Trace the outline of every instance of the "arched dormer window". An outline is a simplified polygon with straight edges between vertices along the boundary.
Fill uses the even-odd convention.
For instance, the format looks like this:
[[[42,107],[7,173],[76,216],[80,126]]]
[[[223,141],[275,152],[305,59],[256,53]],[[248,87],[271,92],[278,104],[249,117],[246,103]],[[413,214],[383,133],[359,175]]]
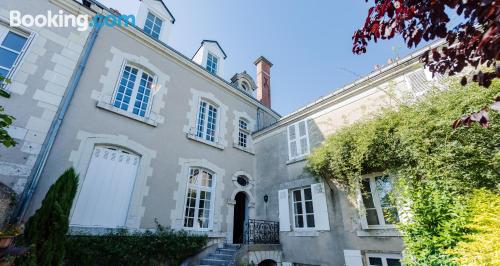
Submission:
[[[142,117],[148,117],[152,96],[152,88],[155,81],[155,75],[150,71],[137,65],[128,62],[123,68],[113,99],[113,106],[115,107]]]
[[[241,85],[242,89],[246,92],[250,92],[250,87],[247,82],[243,81],[242,81]]]

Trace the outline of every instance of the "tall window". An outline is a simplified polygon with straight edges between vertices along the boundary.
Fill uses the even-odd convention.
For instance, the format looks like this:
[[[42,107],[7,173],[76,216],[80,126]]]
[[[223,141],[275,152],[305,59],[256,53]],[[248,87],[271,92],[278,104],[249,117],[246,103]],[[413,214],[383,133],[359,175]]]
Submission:
[[[214,105],[206,101],[200,101],[197,122],[197,133],[196,133],[198,137],[203,138],[208,141],[215,142],[216,140],[217,123],[217,119],[218,108]]]
[[[377,176],[364,179],[362,182],[361,191],[363,203],[366,211],[366,218],[368,226],[389,226],[399,221],[397,209],[390,194],[392,190],[392,183],[390,177],[386,176]]]
[[[309,143],[307,127],[306,120],[304,120],[297,123],[288,126],[288,132],[289,154],[289,159],[293,159],[301,157],[309,154]]]
[[[294,222],[295,228],[315,228],[314,212],[312,194],[311,187],[306,187],[308,188],[303,188],[292,191],[293,201],[294,218]]]
[[[188,228],[201,229],[209,228],[210,224],[211,205],[214,182],[213,174],[206,170],[198,168],[191,168],[189,175],[185,209],[184,216],[184,227]]]
[[[244,119],[240,119],[239,122],[238,142],[238,146],[245,148],[249,147],[248,146],[248,140],[250,132],[248,128],[248,122]]]
[[[24,48],[27,41],[27,37],[21,35],[15,32],[8,29],[0,24],[0,76],[7,77],[8,75],[13,69]]]
[[[400,255],[390,254],[368,253],[370,254],[367,254],[368,261],[368,265],[371,266],[401,266],[401,257]]]
[[[144,31],[148,34],[152,36],[153,38],[158,39],[160,34],[163,22],[164,21],[150,12],[148,12],[144,27]]]
[[[130,65],[126,65],[123,70],[117,90],[115,94],[113,105],[116,107],[142,117],[146,116],[151,97],[151,88],[154,80],[152,75],[139,68]],[[140,77],[139,81],[136,80]]]
[[[207,59],[207,63],[206,68],[210,73],[215,74],[217,73],[218,62],[218,58],[210,53],[208,53]]]

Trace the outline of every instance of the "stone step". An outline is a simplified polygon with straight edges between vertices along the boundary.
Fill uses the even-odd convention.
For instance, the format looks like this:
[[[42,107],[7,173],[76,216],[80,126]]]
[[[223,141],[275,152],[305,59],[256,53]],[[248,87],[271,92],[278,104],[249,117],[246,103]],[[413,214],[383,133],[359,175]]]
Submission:
[[[237,250],[242,246],[239,244],[224,244],[224,248],[227,249],[232,249]]]
[[[224,254],[233,255],[238,251],[235,249],[226,249],[224,248],[220,249],[221,248],[217,249],[217,253]]]
[[[211,258],[225,260],[231,260],[234,256],[234,254],[230,254],[216,253],[210,253],[208,256],[208,258]]]
[[[226,260],[217,259],[205,258],[201,260],[202,265],[215,265],[224,266],[228,265],[230,261]]]

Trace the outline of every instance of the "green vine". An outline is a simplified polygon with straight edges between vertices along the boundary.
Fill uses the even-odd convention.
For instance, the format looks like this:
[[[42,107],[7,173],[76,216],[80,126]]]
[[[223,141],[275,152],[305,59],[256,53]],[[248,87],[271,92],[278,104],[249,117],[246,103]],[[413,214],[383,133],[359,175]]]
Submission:
[[[463,87],[456,82],[450,82],[449,87],[446,91],[435,90],[429,93],[419,102],[409,105],[401,105],[396,109],[385,109],[373,119],[360,122],[342,129],[327,139],[323,145],[315,150],[308,160],[308,170],[317,176],[330,180],[353,196],[363,175],[374,172],[384,172],[395,177],[395,188],[400,202],[410,207],[411,221],[399,225],[404,237],[408,265],[455,265],[454,261],[448,250],[452,249],[468,231],[466,225],[471,222],[471,211],[466,202],[475,189],[482,188],[494,191],[500,182],[500,133],[499,112],[489,110],[489,127],[485,129],[476,124],[455,129],[451,127],[452,121],[464,114],[472,113],[482,108],[500,94],[500,80],[496,78],[488,90],[473,83]]]

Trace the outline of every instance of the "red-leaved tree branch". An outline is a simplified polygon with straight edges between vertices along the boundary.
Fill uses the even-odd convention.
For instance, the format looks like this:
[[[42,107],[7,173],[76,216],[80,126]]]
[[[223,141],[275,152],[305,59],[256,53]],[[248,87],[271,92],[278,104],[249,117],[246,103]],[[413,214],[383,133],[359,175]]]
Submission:
[[[370,8],[363,27],[354,32],[352,52],[356,54],[366,53],[369,41],[383,39],[391,39],[398,35],[402,36],[406,44],[410,48],[416,47],[422,40],[429,41],[436,39],[444,39],[447,43],[442,47],[434,48],[423,53],[421,60],[430,71],[434,74],[438,73],[452,76],[460,72],[468,65],[473,67],[486,66],[494,70],[486,71],[478,71],[472,76],[472,80],[485,87],[489,87],[493,79],[500,76],[500,69],[496,62],[500,57],[500,1],[490,0],[374,0],[374,6]],[[461,17],[461,22],[452,28],[448,26],[450,19],[448,14],[454,12]],[[463,86],[467,83],[467,77],[463,76],[461,82]]]

